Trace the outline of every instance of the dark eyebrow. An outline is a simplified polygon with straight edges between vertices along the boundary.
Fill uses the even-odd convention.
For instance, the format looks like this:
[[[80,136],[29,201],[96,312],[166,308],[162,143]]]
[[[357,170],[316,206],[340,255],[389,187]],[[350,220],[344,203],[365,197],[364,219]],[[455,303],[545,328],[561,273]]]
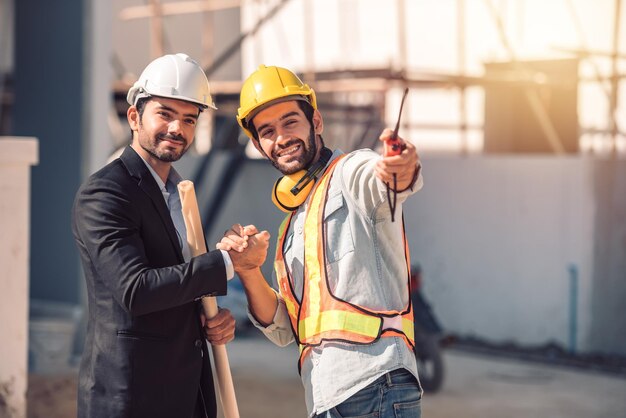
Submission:
[[[279,121],[281,121],[290,117],[295,116],[300,116],[300,114],[296,111],[293,111],[289,112],[279,118]],[[261,125],[257,128],[257,132],[261,132],[265,127],[269,126],[269,123]]]
[[[167,106],[168,105],[159,104],[158,106],[162,109],[173,113],[178,115],[180,113],[171,107]],[[194,114],[189,113],[182,115],[185,117],[190,117],[195,119],[196,120],[199,118],[198,114]]]

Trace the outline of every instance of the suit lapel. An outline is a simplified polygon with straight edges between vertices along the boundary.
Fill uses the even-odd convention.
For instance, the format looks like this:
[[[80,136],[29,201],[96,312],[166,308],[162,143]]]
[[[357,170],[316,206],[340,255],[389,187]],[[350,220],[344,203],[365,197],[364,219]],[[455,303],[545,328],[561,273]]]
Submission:
[[[184,260],[180,246],[178,236],[168,208],[162,193],[152,175],[141,158],[132,147],[128,146],[121,155],[120,158],[129,171],[130,175],[138,181],[138,185],[148,196],[151,200],[161,219],[166,229],[171,243],[175,249],[180,263],[184,262]]]

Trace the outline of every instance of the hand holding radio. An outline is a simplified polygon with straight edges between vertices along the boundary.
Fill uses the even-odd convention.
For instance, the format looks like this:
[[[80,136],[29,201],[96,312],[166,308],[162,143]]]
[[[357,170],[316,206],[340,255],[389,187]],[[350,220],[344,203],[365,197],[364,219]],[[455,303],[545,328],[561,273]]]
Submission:
[[[389,183],[392,187],[394,174],[396,175],[396,185],[395,190],[401,191],[410,186],[414,176],[416,168],[420,163],[416,148],[411,142],[407,141],[400,137],[396,137],[396,141],[400,144],[400,149],[397,154],[387,155],[383,150],[383,157],[377,163],[375,168],[376,176],[384,183]],[[393,134],[392,129],[385,129],[380,136],[379,140],[386,144],[388,143]]]
[[[394,222],[397,196],[397,192],[410,187],[417,177],[418,169],[416,165],[413,171],[405,169],[406,163],[414,158],[417,162],[417,155],[414,147],[408,148],[407,144],[403,139],[398,136],[402,112],[405,100],[409,90],[405,87],[395,128],[393,131],[386,129],[383,133],[380,138],[384,143],[383,159],[378,163],[376,168],[377,176],[386,184],[387,192],[387,198],[391,215],[391,221]],[[407,175],[408,170],[409,181],[408,185],[404,186],[404,179]]]

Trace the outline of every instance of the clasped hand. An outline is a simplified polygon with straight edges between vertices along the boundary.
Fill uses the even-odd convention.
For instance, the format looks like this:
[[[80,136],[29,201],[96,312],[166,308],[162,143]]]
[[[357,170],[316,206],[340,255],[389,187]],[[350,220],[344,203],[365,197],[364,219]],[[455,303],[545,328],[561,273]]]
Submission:
[[[234,266],[234,270],[238,273],[242,271],[254,269],[260,267],[266,259],[270,235],[268,231],[260,231],[253,225],[249,225],[244,227],[239,224],[235,224],[230,229],[226,231],[223,238],[217,245],[217,249],[228,251]]]

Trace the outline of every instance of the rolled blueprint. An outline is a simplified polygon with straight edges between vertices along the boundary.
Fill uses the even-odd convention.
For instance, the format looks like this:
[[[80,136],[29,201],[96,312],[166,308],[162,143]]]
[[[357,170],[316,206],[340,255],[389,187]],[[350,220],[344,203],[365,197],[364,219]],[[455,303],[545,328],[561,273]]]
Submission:
[[[187,241],[189,245],[192,256],[197,256],[207,252],[194,186],[192,181],[184,180],[178,184],[178,191],[180,196],[184,221],[187,233]],[[226,345],[211,345],[218,384],[218,391],[225,418],[239,418],[239,413],[226,349]],[[205,314],[208,318],[213,318],[218,312],[218,307],[215,297],[203,297],[202,303]]]

